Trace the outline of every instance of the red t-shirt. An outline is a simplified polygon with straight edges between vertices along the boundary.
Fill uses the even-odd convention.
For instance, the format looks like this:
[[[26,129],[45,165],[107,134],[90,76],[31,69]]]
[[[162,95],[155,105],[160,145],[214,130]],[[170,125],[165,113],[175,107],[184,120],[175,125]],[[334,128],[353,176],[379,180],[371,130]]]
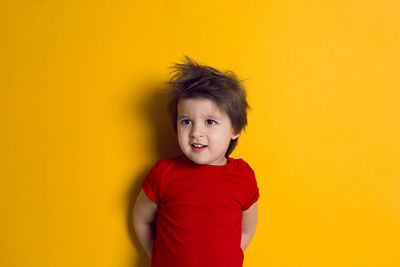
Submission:
[[[228,163],[224,165],[198,165],[182,154],[174,158],[158,160],[148,173],[142,183],[143,190],[150,199],[159,205],[156,220],[156,228],[151,260],[151,267],[242,267],[244,254],[240,246],[241,240],[242,211],[247,209],[259,199],[259,192],[254,172],[250,166],[242,159],[234,159],[228,156]]]

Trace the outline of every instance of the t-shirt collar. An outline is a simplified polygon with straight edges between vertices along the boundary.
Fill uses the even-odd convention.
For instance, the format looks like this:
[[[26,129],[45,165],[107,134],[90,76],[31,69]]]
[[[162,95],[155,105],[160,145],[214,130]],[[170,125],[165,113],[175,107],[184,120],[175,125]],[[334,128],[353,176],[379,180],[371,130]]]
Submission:
[[[179,157],[184,163],[194,167],[205,167],[214,168],[230,166],[232,161],[234,159],[228,156],[227,157],[227,163],[224,165],[216,165],[202,164],[198,164],[189,159],[185,154],[181,153]]]

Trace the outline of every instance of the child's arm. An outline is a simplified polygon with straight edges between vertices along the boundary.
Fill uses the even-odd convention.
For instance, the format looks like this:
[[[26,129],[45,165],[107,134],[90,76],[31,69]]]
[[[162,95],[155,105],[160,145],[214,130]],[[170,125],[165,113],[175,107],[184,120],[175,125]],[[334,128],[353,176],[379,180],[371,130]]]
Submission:
[[[257,202],[255,202],[251,207],[246,210],[242,212],[242,229],[241,246],[243,252],[249,244],[255,232],[257,223],[258,211]]]
[[[154,242],[154,232],[153,225],[158,208],[158,205],[151,200],[143,191],[143,188],[139,194],[138,198],[135,204],[133,216],[134,226],[135,231],[138,238],[143,247],[151,260],[151,254]]]

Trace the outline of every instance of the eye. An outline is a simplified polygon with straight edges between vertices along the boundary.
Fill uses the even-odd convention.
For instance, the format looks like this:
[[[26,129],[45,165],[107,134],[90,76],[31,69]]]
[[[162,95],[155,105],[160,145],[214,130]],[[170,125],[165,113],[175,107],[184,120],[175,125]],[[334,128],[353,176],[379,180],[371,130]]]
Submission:
[[[184,120],[182,120],[181,123],[182,124],[186,125],[190,123],[191,123],[191,121],[186,119]]]
[[[209,119],[205,121],[208,122],[206,123],[212,125],[216,124],[216,121]]]

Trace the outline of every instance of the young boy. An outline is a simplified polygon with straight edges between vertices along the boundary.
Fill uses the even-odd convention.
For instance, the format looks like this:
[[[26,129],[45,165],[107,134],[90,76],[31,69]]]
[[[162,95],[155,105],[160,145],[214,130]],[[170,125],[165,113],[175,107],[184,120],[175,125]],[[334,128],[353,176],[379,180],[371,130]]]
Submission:
[[[188,57],[186,64],[174,64],[175,74],[168,83],[172,87],[168,94],[170,98],[170,112],[182,154],[174,158],[160,159],[153,166],[142,183],[142,188],[135,205],[133,218],[135,232],[150,258],[152,267],[243,267],[243,252],[249,244],[256,229],[258,211],[257,204],[259,193],[254,171],[243,159],[236,159],[229,157],[236,145],[241,132],[247,124],[247,113],[248,105],[245,91],[233,72],[222,73],[211,67],[199,64]]]

